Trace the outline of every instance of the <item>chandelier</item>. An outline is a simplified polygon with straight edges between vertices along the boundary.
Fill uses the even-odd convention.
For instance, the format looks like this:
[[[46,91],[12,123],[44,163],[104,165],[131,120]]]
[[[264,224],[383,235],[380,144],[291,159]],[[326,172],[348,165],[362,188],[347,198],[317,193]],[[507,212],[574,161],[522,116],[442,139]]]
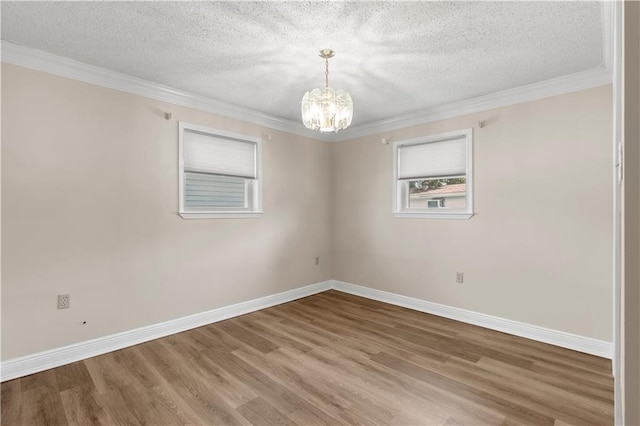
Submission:
[[[311,91],[306,92],[302,99],[301,104],[302,119],[305,126],[310,129],[322,132],[337,132],[348,127],[351,123],[353,115],[353,104],[352,99],[349,93],[342,89],[335,90],[329,87],[328,80],[328,59],[334,56],[335,52],[329,49],[324,49],[320,51],[320,57],[325,58],[325,89],[316,88]]]

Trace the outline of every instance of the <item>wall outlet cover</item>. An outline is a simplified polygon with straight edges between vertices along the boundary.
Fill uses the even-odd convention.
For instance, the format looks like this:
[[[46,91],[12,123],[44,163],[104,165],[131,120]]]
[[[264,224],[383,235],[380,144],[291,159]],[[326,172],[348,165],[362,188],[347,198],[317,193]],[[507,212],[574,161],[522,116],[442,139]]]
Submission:
[[[69,294],[65,294],[63,295],[58,295],[58,309],[65,309],[70,308],[70,296]]]

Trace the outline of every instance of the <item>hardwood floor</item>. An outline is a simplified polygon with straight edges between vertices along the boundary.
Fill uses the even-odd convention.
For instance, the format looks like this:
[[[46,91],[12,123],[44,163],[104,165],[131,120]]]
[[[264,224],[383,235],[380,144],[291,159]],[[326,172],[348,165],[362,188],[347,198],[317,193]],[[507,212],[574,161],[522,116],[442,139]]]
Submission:
[[[127,424],[171,425],[186,424],[300,424],[372,424],[417,425],[431,424],[560,425],[613,424],[613,381],[608,360],[434,316],[333,291],[328,292],[4,383],[1,387],[2,425]]]

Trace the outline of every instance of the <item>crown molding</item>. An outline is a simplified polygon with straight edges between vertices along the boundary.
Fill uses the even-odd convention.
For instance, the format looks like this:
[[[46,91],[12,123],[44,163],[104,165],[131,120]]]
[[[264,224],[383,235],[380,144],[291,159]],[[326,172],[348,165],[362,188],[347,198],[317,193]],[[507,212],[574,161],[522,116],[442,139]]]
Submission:
[[[382,133],[468,114],[480,112],[516,104],[588,89],[613,83],[613,56],[614,24],[616,1],[612,0],[601,1],[602,49],[602,66],[591,70],[576,73],[490,94],[430,108],[387,119],[352,127],[334,135],[328,135],[326,139],[336,142]]]
[[[308,129],[301,124],[260,112],[215,100],[207,97],[173,88],[160,84],[55,55],[2,40],[1,45],[1,58],[3,62],[48,73],[55,75],[160,101],[196,109],[270,128],[320,140],[326,139],[317,133]]]
[[[604,65],[597,68],[461,101],[434,107],[387,119],[352,127],[337,133],[330,134],[311,131],[301,124],[277,117],[148,81],[37,50],[24,47],[3,40],[1,46],[1,58],[4,62],[84,82],[173,104],[197,109],[240,120],[261,126],[323,141],[336,142],[393,131],[404,128],[507,106],[553,96],[574,92],[612,83],[611,62],[611,50],[607,48],[610,38],[611,23],[609,17],[610,5],[603,3],[603,55]]]
[[[480,112],[544,98],[592,88],[612,83],[612,73],[602,66],[597,68],[535,83],[486,95],[418,111],[392,118],[349,128],[334,136],[333,141],[340,141],[389,132],[400,129],[464,115]]]

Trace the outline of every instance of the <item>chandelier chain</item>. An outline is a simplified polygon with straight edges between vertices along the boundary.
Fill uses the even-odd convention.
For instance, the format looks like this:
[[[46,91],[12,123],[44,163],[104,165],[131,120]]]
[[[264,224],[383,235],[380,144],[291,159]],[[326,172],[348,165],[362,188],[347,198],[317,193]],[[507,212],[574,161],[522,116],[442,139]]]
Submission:
[[[328,61],[328,57],[326,57],[325,60],[325,87],[327,88],[329,87],[328,82],[329,66]]]

